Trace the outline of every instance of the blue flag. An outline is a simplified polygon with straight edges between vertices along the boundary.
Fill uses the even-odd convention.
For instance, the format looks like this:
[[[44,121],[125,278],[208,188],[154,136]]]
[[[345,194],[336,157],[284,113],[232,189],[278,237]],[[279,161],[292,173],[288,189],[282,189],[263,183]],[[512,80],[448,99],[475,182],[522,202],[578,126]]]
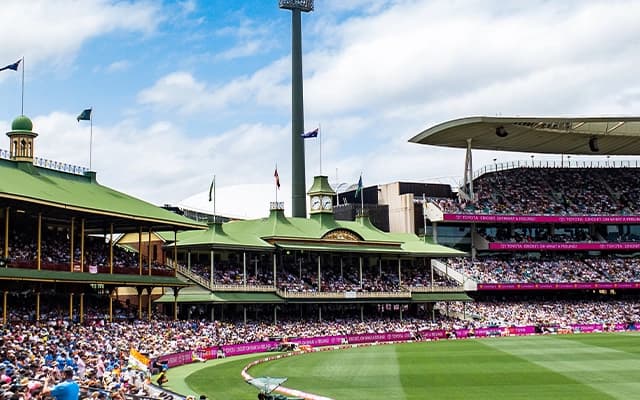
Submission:
[[[362,175],[360,175],[357,188],[355,192],[355,198],[357,198],[359,197],[361,193],[363,188],[362,179]]]
[[[305,139],[310,138],[315,138],[317,137],[319,132],[319,128],[317,128],[312,131],[311,131],[304,133],[301,134],[301,137]]]
[[[83,110],[77,117],[77,121],[79,122],[81,120],[91,120],[91,116],[92,110],[91,108]]]
[[[0,68],[0,71],[8,70],[8,69],[12,70],[17,71],[17,70],[22,59],[19,60],[12,64],[7,65],[7,66]]]

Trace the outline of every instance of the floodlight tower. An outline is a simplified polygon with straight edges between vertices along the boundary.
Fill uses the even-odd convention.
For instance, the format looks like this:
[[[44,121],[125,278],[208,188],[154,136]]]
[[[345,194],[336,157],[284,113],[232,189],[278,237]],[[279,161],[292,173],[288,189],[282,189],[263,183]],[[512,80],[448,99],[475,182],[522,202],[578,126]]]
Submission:
[[[301,136],[304,130],[303,87],[302,64],[301,25],[301,11],[308,12],[313,11],[314,5],[314,0],[279,0],[279,7],[282,9],[289,9],[292,13],[292,217],[306,217],[305,159],[304,140]]]

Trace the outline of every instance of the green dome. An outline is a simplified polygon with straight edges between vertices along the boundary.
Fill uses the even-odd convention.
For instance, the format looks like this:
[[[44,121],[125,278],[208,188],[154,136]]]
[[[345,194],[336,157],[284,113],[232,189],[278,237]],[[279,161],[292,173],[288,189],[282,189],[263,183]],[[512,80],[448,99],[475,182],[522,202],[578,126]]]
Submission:
[[[11,127],[12,131],[32,131],[33,127],[33,123],[32,122],[29,118],[24,115],[19,116],[13,120],[12,125]]]

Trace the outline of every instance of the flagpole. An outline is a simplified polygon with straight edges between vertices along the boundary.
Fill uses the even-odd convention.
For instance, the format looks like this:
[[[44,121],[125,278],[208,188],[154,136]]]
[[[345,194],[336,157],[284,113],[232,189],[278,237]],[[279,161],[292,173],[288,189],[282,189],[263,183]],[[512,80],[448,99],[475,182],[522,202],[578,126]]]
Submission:
[[[215,224],[216,220],[216,176],[214,173],[213,182],[213,221]]]
[[[364,207],[363,184],[361,189],[360,189],[361,207],[361,213],[364,217]],[[361,182],[362,176],[362,172],[361,170],[360,180]]]
[[[92,125],[93,113],[93,109],[91,106],[90,119],[89,117],[90,123],[90,157],[89,170],[92,171]]]
[[[275,190],[275,194],[276,210],[278,207],[278,188],[277,180],[276,180]],[[277,172],[277,162],[275,165],[275,172]],[[275,178],[277,179],[279,178]]]
[[[21,103],[21,115],[24,115],[24,84],[25,78],[24,80],[25,74],[25,70],[24,59],[24,55],[22,58],[22,84]]]
[[[321,128],[321,124],[318,125],[319,146],[319,164],[320,174],[318,175],[322,175],[322,139]]]

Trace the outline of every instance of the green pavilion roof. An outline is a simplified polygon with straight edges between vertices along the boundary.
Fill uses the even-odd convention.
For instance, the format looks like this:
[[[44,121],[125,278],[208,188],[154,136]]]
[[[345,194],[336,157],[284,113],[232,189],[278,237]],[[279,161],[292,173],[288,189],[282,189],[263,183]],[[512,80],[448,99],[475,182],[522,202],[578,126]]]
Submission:
[[[205,228],[207,226],[126,194],[117,191],[97,183],[93,172],[89,172],[84,175],[78,175],[36,166],[26,162],[18,162],[0,159],[0,199],[12,200],[29,203],[35,206],[51,207],[67,212],[80,212],[103,217],[109,217],[115,219],[122,219],[132,222],[151,225],[159,229],[172,229],[176,228],[191,229]]]
[[[182,232],[178,234],[178,248],[198,247],[229,248],[264,250],[274,250],[278,248],[335,252],[352,252],[443,257],[452,256],[462,256],[466,254],[454,249],[424,241],[414,234],[402,233],[389,233],[379,230],[366,218],[359,218],[355,221],[334,220],[333,215],[314,215],[310,218],[285,217],[282,210],[272,210],[269,217],[260,219],[228,222],[220,224],[210,224],[207,231]],[[346,232],[346,239],[331,238],[332,232],[339,236],[340,232]]]

